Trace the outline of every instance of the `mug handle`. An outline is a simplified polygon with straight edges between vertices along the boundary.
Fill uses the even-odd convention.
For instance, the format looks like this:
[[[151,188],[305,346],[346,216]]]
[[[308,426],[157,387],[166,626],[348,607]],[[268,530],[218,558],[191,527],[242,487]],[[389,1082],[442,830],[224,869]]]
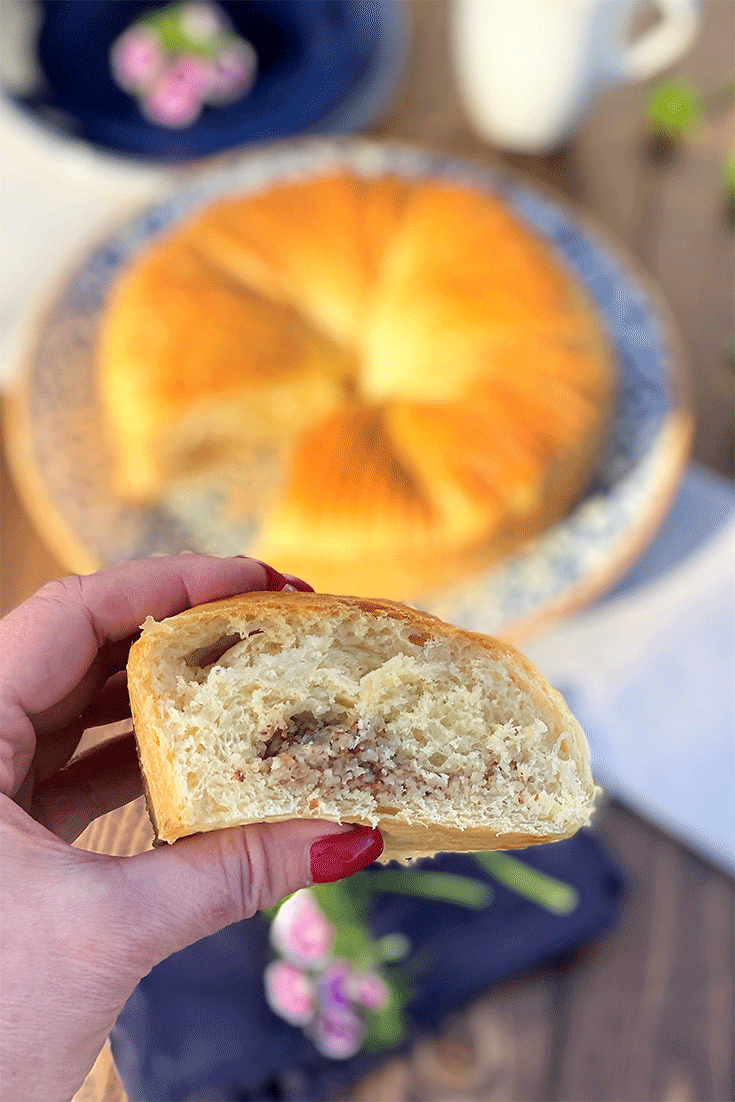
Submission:
[[[619,74],[624,80],[645,80],[672,64],[682,56],[694,40],[700,24],[700,9],[699,0],[654,0],[661,14],[661,21],[623,52],[619,58]]]

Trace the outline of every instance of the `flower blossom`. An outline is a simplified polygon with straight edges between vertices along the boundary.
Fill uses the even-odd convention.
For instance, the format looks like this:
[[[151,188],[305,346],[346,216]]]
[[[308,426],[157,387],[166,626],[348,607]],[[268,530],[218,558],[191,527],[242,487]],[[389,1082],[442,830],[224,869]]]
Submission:
[[[171,65],[166,67],[152,88],[143,96],[142,103],[145,114],[153,121],[173,127],[187,126],[197,118],[201,111],[202,97],[208,86],[210,77],[210,67],[208,62],[194,56],[187,55],[180,58]]]
[[[115,78],[125,90],[133,92],[149,86],[162,70],[164,63],[164,56],[155,33],[144,26],[132,26],[114,44],[111,55],[111,62]]]
[[[323,1055],[336,1060],[348,1059],[360,1050],[366,1033],[366,1024],[350,1007],[331,1007],[318,1014],[309,1030],[309,1034],[317,1050]]]
[[[347,1060],[361,1049],[368,1029],[366,1015],[386,1010],[391,1000],[391,987],[377,970],[356,967],[354,960],[333,957],[336,929],[320,908],[315,893],[309,889],[302,889],[282,903],[271,924],[270,937],[273,948],[284,957],[266,966],[264,978],[267,1003],[274,1012],[293,1025],[301,1027],[321,1054],[333,1060]]]
[[[346,993],[351,1000],[369,1011],[377,1011],[385,1009],[388,1005],[391,997],[390,988],[383,978],[376,972],[364,970],[354,970],[348,978],[346,984]]]
[[[249,89],[255,78],[257,63],[255,52],[251,45],[244,41],[232,40],[212,61],[212,75],[206,98],[209,103],[222,104],[233,101]]]
[[[191,0],[183,4],[171,4],[127,28],[113,44],[110,55],[111,69],[118,85],[137,98],[143,114],[155,124],[175,128],[187,127],[200,116],[206,104],[222,105],[234,102],[248,91],[254,82],[257,71],[257,56],[252,45],[234,32],[227,16],[217,5],[206,0]],[[179,31],[177,44],[169,42],[171,20]]]
[[[325,966],[330,957],[335,936],[334,928],[319,907],[313,894],[309,889],[301,889],[284,902],[279,909],[271,925],[271,943],[279,953],[294,964],[316,971]]]
[[[264,975],[266,1000],[273,1011],[292,1025],[301,1026],[311,1021],[314,1015],[315,1003],[313,984],[308,975],[294,965],[278,959],[267,966]]]
[[[317,990],[320,1003],[327,1006],[349,1006],[350,1001],[347,989],[348,984],[353,971],[353,966],[349,961],[338,959],[329,965],[319,976],[317,982]]]

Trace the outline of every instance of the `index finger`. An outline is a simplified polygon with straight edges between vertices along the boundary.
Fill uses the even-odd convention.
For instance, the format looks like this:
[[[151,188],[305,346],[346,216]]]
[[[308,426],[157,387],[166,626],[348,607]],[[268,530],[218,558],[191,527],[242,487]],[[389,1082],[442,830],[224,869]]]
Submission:
[[[187,554],[134,560],[85,576],[76,575],[49,583],[0,622],[0,693],[6,705],[19,706],[26,715],[42,712],[65,698],[80,682],[103,645],[124,639],[137,631],[147,616],[159,619],[181,612],[188,607],[245,591],[268,588],[269,572],[263,564],[249,558],[218,558],[211,556]]]

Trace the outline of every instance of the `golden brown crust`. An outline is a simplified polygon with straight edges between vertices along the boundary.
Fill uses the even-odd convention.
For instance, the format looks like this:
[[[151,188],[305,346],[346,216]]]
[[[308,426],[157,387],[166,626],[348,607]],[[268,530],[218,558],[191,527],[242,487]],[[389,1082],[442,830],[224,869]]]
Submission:
[[[449,826],[438,827],[434,826],[422,827],[416,824],[397,824],[392,820],[381,820],[378,825],[384,841],[383,860],[403,860],[431,856],[443,852],[465,852],[522,849],[534,845],[558,841],[576,832],[576,827],[566,832],[546,833],[508,833],[500,835],[483,827],[460,829]]]
[[[229,273],[234,274],[262,293],[286,299],[339,344],[356,344],[370,282],[369,250],[362,233],[360,180],[344,173],[277,186],[247,199],[224,200],[193,222],[190,231],[197,244]]]
[[[168,842],[184,833],[182,817],[177,812],[181,802],[168,755],[169,749],[166,738],[166,725],[152,687],[148,661],[152,642],[143,635],[131,648],[127,665],[130,690],[131,712],[143,779],[146,804],[156,836]]]

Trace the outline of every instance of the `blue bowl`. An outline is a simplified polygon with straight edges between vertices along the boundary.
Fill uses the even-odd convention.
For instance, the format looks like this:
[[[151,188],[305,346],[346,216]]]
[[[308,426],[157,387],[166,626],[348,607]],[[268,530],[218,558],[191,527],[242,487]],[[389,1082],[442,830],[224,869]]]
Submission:
[[[184,130],[168,130],[144,118],[135,99],[115,85],[110,68],[110,48],[117,37],[143,14],[166,4],[147,0],[41,0],[42,18],[36,58],[43,77],[43,87],[31,96],[16,97],[15,103],[45,120],[93,144],[127,155],[165,163],[179,163],[207,156],[241,144],[272,140],[316,130],[332,133],[349,130],[366,122],[366,111],[355,110],[357,100],[369,99],[372,112],[380,106],[392,83],[386,68],[395,71],[405,31],[398,2],[379,0],[258,0],[220,2],[238,33],[252,43],[258,57],[258,76],[249,94],[233,104],[206,108],[196,122]],[[376,95],[376,80],[383,95]]]

